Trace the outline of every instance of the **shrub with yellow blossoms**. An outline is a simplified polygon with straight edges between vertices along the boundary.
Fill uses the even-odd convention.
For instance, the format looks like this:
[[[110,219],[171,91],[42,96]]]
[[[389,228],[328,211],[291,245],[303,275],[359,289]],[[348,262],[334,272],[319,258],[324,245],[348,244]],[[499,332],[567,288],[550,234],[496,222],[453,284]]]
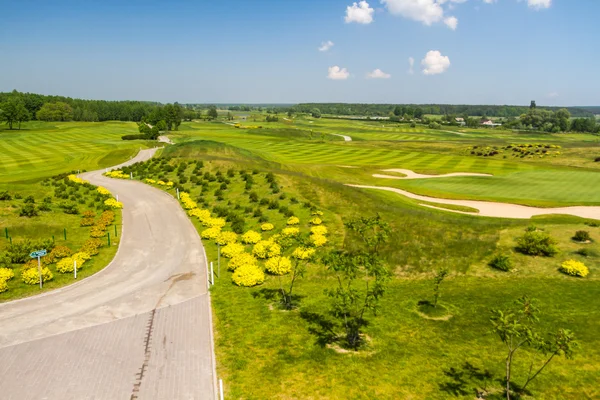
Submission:
[[[222,231],[217,237],[215,241],[218,244],[222,246],[237,242],[237,235],[235,232],[227,231]]]
[[[323,212],[321,211],[313,211],[311,215],[322,216],[323,216]]]
[[[30,285],[34,285],[39,284],[39,276],[37,268],[30,268],[22,271],[21,277],[23,282]],[[43,267],[41,273],[42,271],[42,282],[46,282],[53,279],[53,275],[51,271],[50,271],[48,267]]]
[[[70,175],[68,175],[68,179],[73,182],[80,184],[85,184],[90,182],[87,181],[77,177],[76,175],[72,174]]]
[[[287,225],[295,225],[299,224],[300,221],[298,217],[293,216],[287,219]]]
[[[301,247],[297,247],[293,252],[291,256],[299,260],[307,260],[313,257],[316,251],[314,248]]]
[[[166,186],[166,182],[162,181],[163,180],[158,180],[156,183],[161,186]]]
[[[0,280],[0,293],[6,292],[9,288],[7,282],[4,280]]]
[[[301,229],[293,227],[288,227],[290,228],[284,228],[281,233],[284,236],[294,236],[299,234]]]
[[[217,238],[221,231],[221,227],[213,227],[205,230],[201,232],[201,238],[204,239],[208,239],[212,240]]]
[[[248,253],[244,252],[236,255],[232,257],[228,263],[228,270],[233,271],[240,267],[244,265],[252,265],[256,266],[257,262],[256,258],[252,255]]]
[[[313,226],[310,230],[312,234],[319,235],[326,235],[328,232],[327,228],[323,225],[318,225],[317,226]]]
[[[101,186],[100,186],[98,187],[97,188],[97,192],[101,194],[102,195],[111,195],[111,192],[107,189]]]
[[[0,281],[5,281],[5,282],[14,278],[14,273],[12,269],[8,268],[0,268]]]
[[[210,218],[204,221],[203,220],[203,225],[204,225],[208,227],[216,227],[221,228],[226,225],[226,223],[225,219],[221,218]]]
[[[180,199],[183,204],[184,208],[184,209],[189,210],[197,208],[197,203],[192,200],[188,192],[180,192]]]
[[[272,241],[268,240],[262,240],[253,246],[252,254],[258,258],[263,259],[275,257],[280,255],[281,251],[281,247],[277,244]]]
[[[104,175],[112,178],[121,179],[128,179],[131,177],[119,170],[114,170],[116,171],[110,171],[104,174]]]
[[[284,275],[289,273],[292,269],[292,263],[288,257],[281,256],[277,256],[269,259],[265,263],[265,267],[267,271],[275,275]]]
[[[168,186],[169,188],[174,186],[174,183],[172,182],[167,182],[166,184],[167,188]]]
[[[150,178],[146,178],[144,181],[149,184],[156,184],[156,180]]]
[[[211,218],[211,213],[209,210],[197,208],[188,211],[189,216],[194,216],[198,218],[204,225],[206,223],[205,222]]]
[[[561,264],[560,271],[568,275],[572,276],[581,277],[585,277],[589,274],[589,270],[583,263],[573,260],[568,260]]]
[[[315,225],[320,225],[322,224],[322,220],[318,217],[314,217],[314,218],[310,220],[310,224]]]
[[[241,239],[242,243],[247,244],[255,244],[262,240],[262,235],[258,232],[251,230],[248,231],[242,235]]]
[[[327,242],[328,241],[326,237],[322,235],[313,234],[311,235],[310,235],[309,239],[311,242],[315,247],[319,247],[324,246]]]
[[[105,205],[114,209],[122,209],[123,207],[123,203],[118,201],[117,200],[113,198],[108,198],[110,199],[106,199],[104,202]]]
[[[254,265],[246,264],[236,269],[233,274],[232,277],[233,282],[238,286],[249,287],[255,286],[263,283],[265,279],[265,274],[261,269]]]
[[[261,226],[261,230],[264,231],[270,231],[274,229],[274,225],[270,223],[263,223]]]
[[[244,253],[245,249],[244,245],[237,243],[231,243],[221,248],[221,255],[224,257],[228,258],[232,258],[237,255]]]

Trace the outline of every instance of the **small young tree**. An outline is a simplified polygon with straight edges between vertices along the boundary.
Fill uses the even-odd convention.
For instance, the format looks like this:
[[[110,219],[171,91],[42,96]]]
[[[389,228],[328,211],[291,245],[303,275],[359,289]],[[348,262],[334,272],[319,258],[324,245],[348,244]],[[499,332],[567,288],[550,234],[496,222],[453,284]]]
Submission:
[[[359,237],[360,243],[357,250],[350,251],[344,250],[333,251],[326,255],[322,260],[327,269],[335,273],[337,278],[337,284],[335,288],[325,291],[331,301],[332,314],[340,320],[345,332],[346,346],[356,350],[362,342],[361,331],[366,323],[364,318],[365,312],[370,310],[376,313],[379,301],[385,292],[387,282],[390,274],[380,256],[380,247],[389,240],[390,226],[378,216],[370,218],[359,218],[346,223],[346,227],[355,235]]]
[[[293,254],[292,257],[291,267],[287,276],[289,280],[285,285],[284,282],[284,278],[280,275],[278,276],[280,287],[280,291],[282,295],[282,304],[285,309],[290,310],[293,308],[293,304],[292,297],[295,283],[298,279],[303,277],[306,271],[307,264],[310,262],[313,257],[314,253],[310,248],[304,246],[307,241],[305,238],[298,236],[284,236],[277,242],[281,249],[282,253],[286,250],[295,245],[300,246]],[[279,258],[279,262],[282,262],[282,258]]]
[[[579,346],[575,340],[575,336],[571,331],[564,329],[559,329],[556,334],[548,335],[548,339],[544,339],[540,334],[536,332],[535,325],[539,320],[538,316],[539,311],[533,299],[525,296],[515,302],[515,306],[504,310],[493,310],[491,319],[492,330],[506,346],[507,353],[506,360],[506,385],[505,390],[507,400],[510,400],[513,391],[511,387],[512,367],[516,352],[520,349],[528,346],[546,357],[540,367],[534,371],[534,363],[531,363],[526,381],[519,391],[523,392],[530,382],[534,380],[556,356],[564,356],[568,359],[572,357],[574,352]]]
[[[439,299],[441,297],[440,288],[441,284],[448,275],[449,271],[444,268],[437,271],[434,277],[434,290],[433,288],[434,295],[434,299],[433,306],[436,307]]]

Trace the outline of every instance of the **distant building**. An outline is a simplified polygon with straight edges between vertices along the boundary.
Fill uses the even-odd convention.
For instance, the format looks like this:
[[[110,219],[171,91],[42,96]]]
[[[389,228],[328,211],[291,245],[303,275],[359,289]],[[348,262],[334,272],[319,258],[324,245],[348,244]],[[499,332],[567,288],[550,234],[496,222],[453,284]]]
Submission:
[[[491,120],[487,119],[488,120],[483,120],[480,125],[492,127],[500,126],[503,125],[499,123],[495,123]]]
[[[466,123],[464,119],[465,118],[457,117],[456,116],[455,121],[462,126],[466,125]]]

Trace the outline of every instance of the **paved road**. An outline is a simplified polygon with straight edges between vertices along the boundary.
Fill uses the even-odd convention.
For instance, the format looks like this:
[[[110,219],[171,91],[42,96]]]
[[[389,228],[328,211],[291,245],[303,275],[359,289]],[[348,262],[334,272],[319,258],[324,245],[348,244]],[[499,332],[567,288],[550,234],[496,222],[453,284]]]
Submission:
[[[207,292],[205,254],[197,232],[175,199],[161,191],[135,181],[110,179],[102,176],[102,170],[83,174],[83,178],[107,188],[124,203],[121,244],[114,260],[106,269],[76,284],[35,297],[0,305],[0,399],[56,399],[214,399],[216,382],[209,296]],[[151,158],[156,149],[142,151],[126,165]]]

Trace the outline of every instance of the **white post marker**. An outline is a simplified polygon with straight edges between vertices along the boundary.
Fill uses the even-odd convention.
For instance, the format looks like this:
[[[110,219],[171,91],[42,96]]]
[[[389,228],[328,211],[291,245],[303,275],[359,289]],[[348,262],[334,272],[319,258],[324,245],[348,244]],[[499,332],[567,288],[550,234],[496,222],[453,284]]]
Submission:
[[[131,171],[130,173],[130,179],[132,180],[133,179],[133,175]]]
[[[215,285],[214,284],[214,277],[213,262],[210,263],[211,275],[211,284]]]
[[[220,400],[224,400],[224,396],[223,383],[222,379],[219,379],[219,386]]]
[[[77,262],[78,261],[74,260],[74,279],[77,279]]]
[[[40,289],[42,289],[43,284],[41,268],[41,256],[39,255],[37,256],[38,262],[38,267],[39,279]]]
[[[180,199],[179,190],[179,188],[176,188],[176,190],[178,201]]]
[[[119,200],[119,196],[117,193],[116,197],[117,203]]]

